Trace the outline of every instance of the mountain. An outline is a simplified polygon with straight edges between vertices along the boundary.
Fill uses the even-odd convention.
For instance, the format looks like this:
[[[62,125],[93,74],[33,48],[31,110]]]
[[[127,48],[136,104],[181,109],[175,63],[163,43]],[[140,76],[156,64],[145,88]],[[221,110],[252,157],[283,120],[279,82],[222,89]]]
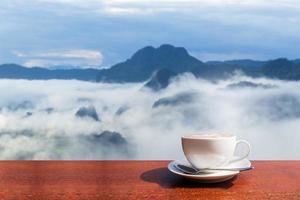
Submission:
[[[294,62],[296,64],[300,64],[300,59],[296,59],[291,61]]]
[[[233,83],[226,86],[226,88],[232,89],[251,88],[255,88],[270,89],[278,87],[275,85],[259,83],[255,83],[248,81],[241,81],[237,83]]]
[[[81,106],[75,114],[76,117],[83,118],[88,118],[92,119],[96,121],[100,121],[99,117],[96,110],[94,106],[90,105],[91,106],[82,107]]]
[[[81,137],[80,140],[81,143],[87,142],[86,146],[89,146],[89,150],[93,152],[95,152],[99,154],[101,159],[114,159],[129,158],[134,156],[134,149],[132,149],[132,145],[121,133],[113,131],[105,130],[103,132],[86,135]],[[100,151],[96,151],[100,148]]]
[[[86,81],[111,82],[116,82],[120,83],[127,82],[143,82],[149,80],[145,86],[156,90],[167,87],[169,80],[177,74],[181,74],[185,72],[189,72],[200,78],[212,80],[223,79],[228,78],[237,71],[252,77],[263,77],[287,80],[300,80],[300,59],[290,60],[282,58],[266,61],[258,61],[246,59],[242,60],[216,61],[203,62],[190,55],[184,47],[177,47],[167,44],[163,44],[157,48],[150,46],[142,48],[132,55],[132,57],[107,69],[49,69],[38,67],[29,68],[14,64],[6,64],[0,65],[0,78],[17,79],[42,80],[55,79],[74,79]]]
[[[265,77],[274,79],[289,80],[300,80],[300,63],[297,63],[297,60],[291,61],[285,58],[274,59],[276,60],[263,61],[259,61],[260,63],[253,63],[250,65],[234,64],[230,61],[216,64],[215,62],[211,63],[205,63],[207,67],[202,69],[196,68],[191,72],[198,77],[208,79],[224,79],[228,78],[233,74],[238,71],[243,73],[248,76],[253,77]],[[236,61],[236,63],[241,63],[237,61]],[[258,65],[263,64],[260,66]]]
[[[154,103],[152,106],[152,108],[157,108],[161,106],[169,106],[173,107],[175,106],[179,106],[183,104],[189,104],[193,102],[195,100],[196,94],[192,92],[182,92],[172,96],[166,97],[161,98],[154,102]]]
[[[300,80],[300,65],[299,63],[288,60],[285,58],[279,58],[279,59],[268,61],[262,68],[258,73],[260,76],[264,76],[270,78],[280,79],[285,80]]]
[[[188,54],[187,50],[181,47],[175,47],[171,45],[165,44],[157,48],[150,46],[145,47],[139,50],[129,59],[124,62],[115,65],[108,69],[104,70],[100,72],[97,78],[98,81],[121,82],[139,82],[147,80],[154,72],[160,69],[167,69],[175,73],[181,73],[185,72],[190,71],[195,68],[205,67],[205,64],[197,59]]]
[[[163,68],[155,72],[151,78],[144,86],[144,87],[149,88],[155,91],[157,91],[165,88],[169,85],[171,78],[175,77],[177,74],[172,71],[171,71],[167,69]]]

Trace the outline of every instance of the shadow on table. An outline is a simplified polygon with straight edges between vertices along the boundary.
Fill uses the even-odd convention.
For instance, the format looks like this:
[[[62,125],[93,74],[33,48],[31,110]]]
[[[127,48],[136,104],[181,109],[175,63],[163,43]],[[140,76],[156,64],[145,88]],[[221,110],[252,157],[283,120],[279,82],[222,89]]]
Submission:
[[[236,177],[230,180],[220,183],[201,183],[194,181],[188,180],[172,173],[166,168],[157,168],[145,172],[140,175],[140,177],[143,181],[156,183],[160,185],[161,187],[166,188],[178,188],[182,187],[189,188],[218,188],[227,189],[233,186],[233,185],[232,181],[236,179]]]

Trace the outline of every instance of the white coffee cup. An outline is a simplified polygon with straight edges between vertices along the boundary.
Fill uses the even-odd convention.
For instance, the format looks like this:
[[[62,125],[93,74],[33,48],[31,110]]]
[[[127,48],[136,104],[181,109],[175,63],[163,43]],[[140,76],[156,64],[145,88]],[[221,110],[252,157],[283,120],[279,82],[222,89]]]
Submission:
[[[194,135],[182,136],[181,141],[182,139],[182,146],[184,154],[187,159],[193,167],[199,169],[216,168],[224,166],[232,162],[237,162],[235,161],[241,160],[249,156],[250,150],[250,145],[247,141],[243,140],[237,140],[235,135],[231,135],[209,134],[202,135],[198,134]],[[237,145],[243,143],[247,146],[247,152],[242,156],[234,159],[234,155]]]

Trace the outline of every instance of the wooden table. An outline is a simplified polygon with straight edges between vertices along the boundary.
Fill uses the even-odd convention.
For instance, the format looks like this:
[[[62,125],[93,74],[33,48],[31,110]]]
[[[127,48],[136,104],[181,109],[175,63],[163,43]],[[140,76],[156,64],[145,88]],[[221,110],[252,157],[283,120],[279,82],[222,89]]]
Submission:
[[[40,200],[47,199],[117,199],[184,199],[224,199],[228,200],[235,199],[253,199],[257,200],[266,199],[300,199],[300,161],[253,161],[254,170],[242,172],[235,179],[223,183],[213,184],[200,184],[186,180],[169,172],[166,168],[168,161],[0,161],[0,199],[36,199]]]

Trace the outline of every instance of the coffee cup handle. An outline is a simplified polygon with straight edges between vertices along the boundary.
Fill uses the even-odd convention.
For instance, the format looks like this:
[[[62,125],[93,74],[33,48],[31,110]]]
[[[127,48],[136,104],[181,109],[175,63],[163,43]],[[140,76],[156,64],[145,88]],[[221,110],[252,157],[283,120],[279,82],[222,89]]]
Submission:
[[[250,143],[245,140],[239,140],[237,141],[236,142],[235,150],[234,153],[236,150],[238,145],[243,143],[244,144],[246,145],[248,149],[247,153],[243,156],[237,158],[230,161],[229,163],[231,163],[242,160],[248,157],[250,153],[250,149],[251,149]]]

